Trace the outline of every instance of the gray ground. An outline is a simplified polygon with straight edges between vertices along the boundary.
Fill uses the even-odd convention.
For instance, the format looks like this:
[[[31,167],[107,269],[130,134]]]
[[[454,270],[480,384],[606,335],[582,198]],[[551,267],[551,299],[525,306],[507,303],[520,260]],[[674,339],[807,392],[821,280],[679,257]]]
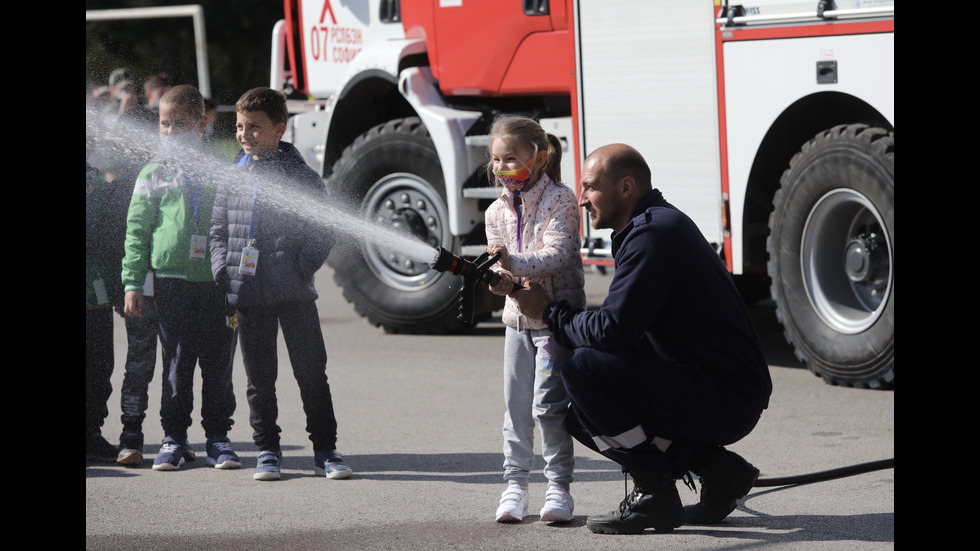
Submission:
[[[754,488],[727,520],[718,526],[683,526],[668,535],[650,531],[636,536],[595,535],[585,527],[586,516],[615,509],[624,496],[624,479],[617,465],[582,446],[576,446],[575,520],[562,526],[537,521],[546,485],[539,469],[531,480],[531,516],[515,526],[496,523],[492,518],[501,492],[502,326],[496,318],[467,336],[407,336],[386,334],[358,317],[332,282],[329,266],[318,272],[319,306],[329,357],[328,369],[339,425],[339,446],[355,473],[351,480],[329,480],[312,476],[312,454],[298,393],[281,343],[279,390],[284,456],[283,479],[273,483],[252,480],[257,450],[251,442],[244,376],[239,357],[235,377],[238,406],[231,438],[245,465],[239,470],[214,470],[201,458],[176,472],[154,472],[150,466],[163,436],[159,424],[159,370],[151,387],[144,467],[135,469],[96,464],[86,464],[86,549],[231,549],[550,550],[602,550],[665,549],[882,550],[894,548],[895,485],[893,468],[805,485]],[[781,337],[769,305],[752,308],[771,364],[774,389],[771,404],[754,432],[731,447],[761,469],[763,479],[799,475],[894,457],[894,393],[829,386],[800,366]],[[125,350],[125,326],[117,318],[114,390],[103,435],[115,443],[119,433],[119,394]],[[588,273],[587,286],[590,305],[600,302],[611,276]],[[192,447],[204,456],[198,404],[190,436]],[[694,503],[699,497],[678,483],[683,502]]]

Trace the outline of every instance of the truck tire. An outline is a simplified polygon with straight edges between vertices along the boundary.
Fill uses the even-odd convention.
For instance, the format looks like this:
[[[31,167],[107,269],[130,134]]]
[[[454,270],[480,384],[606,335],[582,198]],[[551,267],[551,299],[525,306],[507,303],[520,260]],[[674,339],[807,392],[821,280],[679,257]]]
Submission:
[[[441,165],[434,145],[422,121],[415,117],[393,120],[376,126],[360,136],[344,150],[327,182],[332,197],[345,204],[365,222],[411,234],[432,247],[432,262],[441,246],[457,255],[456,241],[450,232],[445,188]],[[345,299],[374,326],[381,326],[388,333],[443,333],[464,328],[459,318],[459,295],[462,285],[462,277],[430,269],[432,264],[412,258],[403,251],[387,248],[383,239],[371,239],[367,237],[339,240],[327,261],[334,270],[334,280],[342,288]]]
[[[774,210],[769,219],[768,270],[777,317],[798,359],[828,384],[873,389],[894,389],[894,132],[864,124],[839,125],[816,136],[796,153],[781,178],[781,187],[774,196]]]

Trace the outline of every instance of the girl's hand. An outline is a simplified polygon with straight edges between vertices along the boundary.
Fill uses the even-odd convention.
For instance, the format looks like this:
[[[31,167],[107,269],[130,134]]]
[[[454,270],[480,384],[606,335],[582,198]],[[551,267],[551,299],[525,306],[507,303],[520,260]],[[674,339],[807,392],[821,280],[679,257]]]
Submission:
[[[512,262],[508,250],[505,245],[499,244],[491,244],[493,245],[488,245],[486,250],[491,256],[499,252],[501,256],[497,263],[502,269],[510,271]]]

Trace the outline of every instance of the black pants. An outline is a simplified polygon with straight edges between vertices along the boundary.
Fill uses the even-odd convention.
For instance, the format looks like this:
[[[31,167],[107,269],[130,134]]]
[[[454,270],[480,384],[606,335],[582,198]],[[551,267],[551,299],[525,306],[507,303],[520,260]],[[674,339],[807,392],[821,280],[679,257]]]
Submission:
[[[700,367],[691,365],[680,366],[652,357],[615,355],[590,348],[580,348],[561,362],[560,370],[572,403],[565,422],[570,433],[578,441],[621,465],[624,471],[640,468],[654,472],[671,471],[677,478],[696,461],[719,447],[736,442],[748,434],[756,425],[761,415],[761,408],[750,404]],[[611,446],[603,439],[629,433],[635,436],[638,425],[647,438],[641,443],[628,446]],[[657,436],[673,441],[666,454],[651,442]]]
[[[107,306],[86,311],[86,402],[86,439],[98,438],[101,434],[101,428],[108,413],[107,403],[112,391],[110,380],[114,363],[113,340],[113,309]]]
[[[148,388],[153,378],[158,355],[157,346],[159,331],[159,322],[156,309],[155,300],[152,296],[144,296],[141,316],[127,316],[125,320],[128,346],[120,399],[122,430],[119,443],[125,448],[141,449],[144,442],[142,428],[148,406]]]
[[[207,438],[225,436],[231,428],[236,405],[232,380],[232,353],[236,332],[226,324],[225,296],[213,282],[202,283],[170,278],[155,277],[154,294],[159,320],[160,340],[164,368],[162,380],[161,421],[165,435],[186,440],[193,407],[193,378],[196,364],[200,363],[202,379],[201,414],[203,427]]]
[[[260,450],[279,449],[281,428],[277,425],[278,409],[276,396],[278,331],[281,326],[294,376],[297,382],[307,422],[306,429],[315,450],[336,449],[337,425],[326,370],[327,357],[315,301],[286,302],[268,307],[239,308],[238,313],[241,353],[248,381],[247,398],[250,408],[250,423],[253,429],[253,440]]]

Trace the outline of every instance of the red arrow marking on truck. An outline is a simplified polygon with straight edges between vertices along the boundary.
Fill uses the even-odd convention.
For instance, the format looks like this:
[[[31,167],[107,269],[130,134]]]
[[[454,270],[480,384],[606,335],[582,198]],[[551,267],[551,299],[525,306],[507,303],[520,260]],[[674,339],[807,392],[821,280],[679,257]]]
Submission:
[[[329,9],[333,25],[336,25],[337,23],[334,13],[330,4],[330,0],[325,0],[323,9],[321,13],[320,20],[321,25],[324,21],[324,16]]]

